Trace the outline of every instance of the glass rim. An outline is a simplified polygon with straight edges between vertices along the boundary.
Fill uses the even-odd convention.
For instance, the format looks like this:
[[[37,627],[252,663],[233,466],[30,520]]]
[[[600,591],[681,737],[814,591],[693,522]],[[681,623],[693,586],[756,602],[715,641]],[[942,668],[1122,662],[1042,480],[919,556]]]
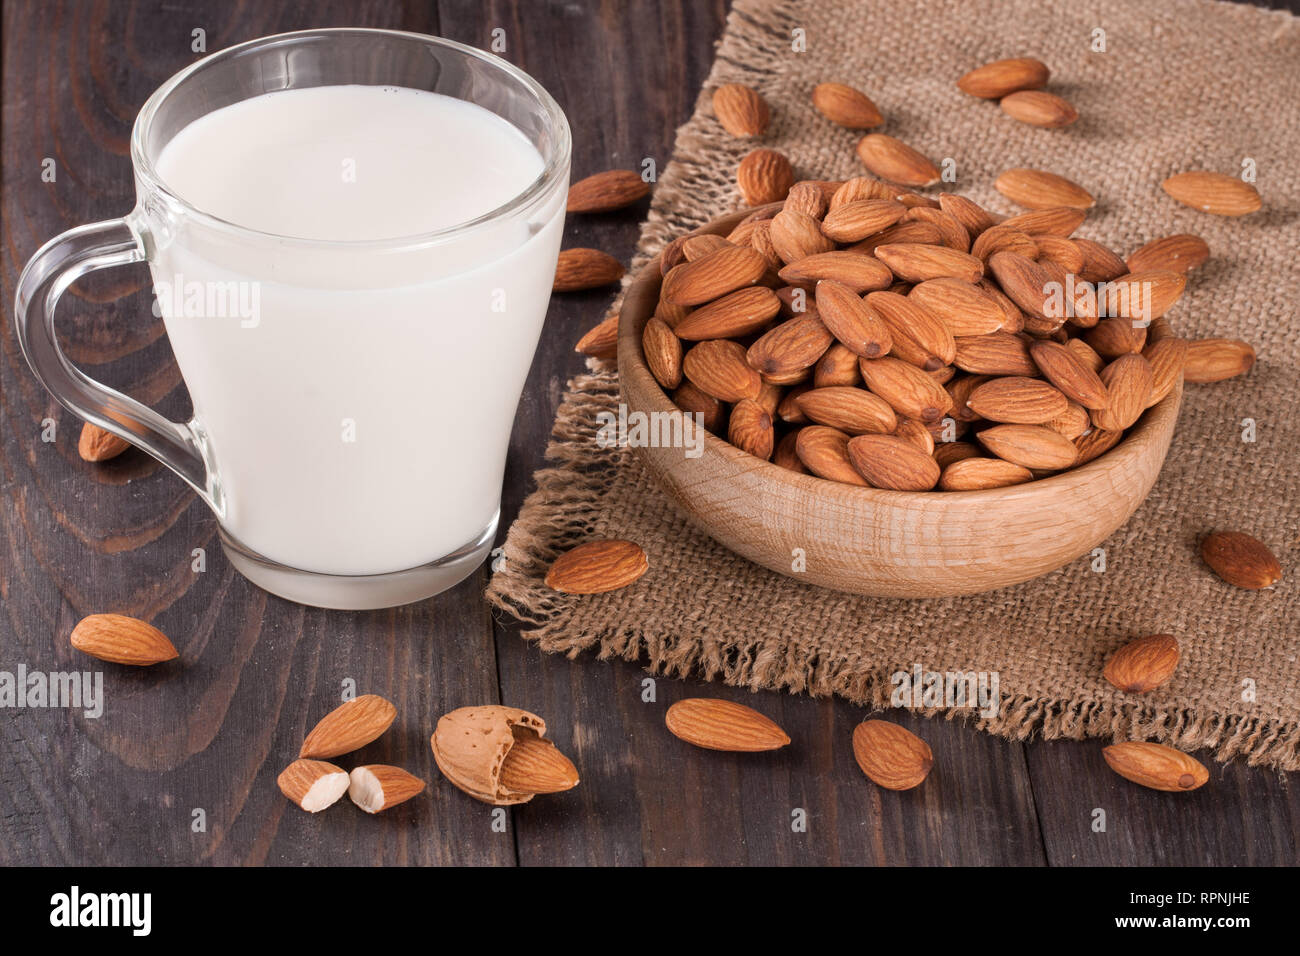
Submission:
[[[565,114],[544,87],[524,70],[486,51],[448,39],[407,31],[357,27],[335,27],[286,32],[257,38],[216,51],[175,73],[151,94],[135,119],[130,140],[130,155],[136,174],[148,187],[184,209],[186,215],[212,228],[276,243],[320,247],[398,251],[429,246],[469,232],[525,210],[540,200],[554,185],[558,176],[567,174],[571,151],[571,133]],[[180,85],[205,68],[257,47],[318,37],[326,38],[348,34],[399,37],[446,49],[486,62],[520,84],[538,103],[550,128],[556,132],[556,143],[537,178],[510,200],[472,219],[417,234],[361,240],[315,239],[267,232],[227,220],[199,208],[173,190],[160,175],[144,144],[146,133],[165,101]]]

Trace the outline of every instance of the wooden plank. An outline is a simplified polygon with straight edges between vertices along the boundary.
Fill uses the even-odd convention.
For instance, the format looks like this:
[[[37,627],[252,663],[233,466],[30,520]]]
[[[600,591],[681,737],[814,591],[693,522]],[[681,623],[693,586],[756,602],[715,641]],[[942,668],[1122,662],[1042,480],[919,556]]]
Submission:
[[[391,814],[369,819],[347,803],[317,816],[301,815],[280,796],[274,781],[311,725],[338,702],[344,680],[394,699],[400,720],[384,738],[344,762],[395,762],[430,780],[439,780],[428,743],[434,715],[458,705],[496,698],[494,649],[481,572],[447,595],[409,608],[353,614],[309,609],[266,595],[232,572],[217,546],[214,520],[174,476],[134,449],[107,466],[89,467],[75,455],[80,422],[55,404],[33,379],[10,332],[2,337],[0,469],[6,489],[0,508],[4,561],[0,563],[0,669],[66,670],[94,664],[67,646],[71,626],[86,613],[111,609],[153,619],[179,645],[182,661],[145,673],[103,665],[106,706],[99,720],[59,709],[6,712],[0,742],[6,787],[0,788],[0,863],[274,863],[294,865],[381,863],[513,863],[511,837],[491,833],[488,811],[445,785]],[[195,0],[124,4],[4,5],[4,298],[12,302],[18,272],[40,244],[64,228],[125,213],[134,201],[126,143],[135,112],[160,81],[193,60],[191,29],[206,28],[208,49],[307,25],[378,25],[437,33],[436,11],[428,4],[305,2],[217,7]],[[70,355],[90,373],[178,419],[190,408],[159,321],[151,316],[146,270],[105,272],[65,295],[58,319]],[[56,183],[41,183],[41,159],[50,156],[59,163]],[[57,443],[40,442],[41,421],[48,416],[58,423]],[[190,569],[195,547],[206,549],[206,571]],[[192,829],[194,810],[203,810],[206,832]]]

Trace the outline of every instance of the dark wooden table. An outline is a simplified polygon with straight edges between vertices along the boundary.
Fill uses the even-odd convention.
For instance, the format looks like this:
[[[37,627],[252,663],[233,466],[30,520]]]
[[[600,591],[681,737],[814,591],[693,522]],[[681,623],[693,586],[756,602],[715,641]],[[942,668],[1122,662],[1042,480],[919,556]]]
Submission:
[[[939,769],[920,790],[896,795],[868,784],[854,763],[847,741],[863,711],[846,703],[659,679],[654,702],[643,701],[644,672],[635,665],[543,656],[483,602],[486,568],[446,595],[411,607],[357,614],[311,609],[268,596],[238,577],[220,554],[213,518],[175,476],[135,449],[105,466],[86,465],[75,453],[80,422],[54,402],[29,374],[7,319],[0,340],[1,482],[0,671],[69,671],[95,664],[69,647],[68,634],[82,615],[110,609],[151,619],[176,641],[182,660],[143,672],[105,665],[106,710],[98,720],[61,708],[0,710],[0,864],[546,864],[1295,864],[1300,796],[1267,770],[1212,765],[1210,785],[1188,796],[1145,792],[1106,771],[1098,743],[1005,742],[954,722],[899,718],[931,742]],[[565,108],[574,130],[574,178],[653,156],[661,167],[707,73],[726,10],[724,0],[597,4],[552,0],[240,3],[5,0],[3,24],[3,297],[12,304],[18,272],[42,242],[67,227],[123,214],[134,202],[127,142],[134,115],[154,87],[194,59],[191,31],[203,29],[209,52],[253,37],[312,26],[362,25],[411,29],[487,47],[496,28],[505,30],[506,57],[538,78]],[[434,768],[427,739],[438,714],[462,705],[500,701],[541,713],[583,774],[578,789],[507,811],[506,826],[494,828],[493,811],[450,786]],[[368,818],[346,802],[316,817],[299,812],[279,794],[274,779],[348,680],[395,701],[399,722],[357,761],[400,763],[431,782],[425,795],[384,816]],[[104,272],[66,295],[58,318],[69,356],[91,374],[182,420],[190,407],[141,269]],[[607,294],[557,297],[518,413],[505,485],[503,529],[530,487],[565,380],[583,367],[571,344],[604,314]],[[696,751],[665,733],[662,712],[672,701],[700,692],[757,704],[803,743],[776,754],[749,756]],[[643,207],[615,217],[578,219],[567,227],[566,242],[630,257]],[[206,549],[206,571],[192,571],[192,549]],[[40,178],[46,157],[57,163],[54,184]],[[41,441],[45,419],[56,422],[56,442]],[[806,832],[791,827],[798,809],[806,811]]]

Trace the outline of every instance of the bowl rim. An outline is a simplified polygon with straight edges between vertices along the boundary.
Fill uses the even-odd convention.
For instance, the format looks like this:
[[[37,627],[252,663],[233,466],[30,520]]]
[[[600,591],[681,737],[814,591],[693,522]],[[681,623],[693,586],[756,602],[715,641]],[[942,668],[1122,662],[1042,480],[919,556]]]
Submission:
[[[1149,456],[1153,445],[1161,445],[1159,469],[1163,463],[1179,412],[1184,382],[1181,376],[1168,395],[1145,411],[1118,444],[1093,460],[1049,476],[999,488],[955,491],[902,491],[852,485],[814,475],[795,472],[747,453],[704,428],[704,449],[709,454],[721,456],[733,465],[764,466],[763,477],[794,490],[824,493],[828,485],[839,493],[855,495],[861,500],[886,505],[899,501],[941,504],[972,504],[1015,497],[1052,496],[1086,483],[1099,476],[1136,464]],[[636,273],[619,311],[618,336],[618,362],[621,400],[628,402],[630,381],[656,405],[645,410],[653,413],[680,411],[645,364],[641,332],[657,306],[661,282],[661,250]],[[780,202],[729,213],[682,235],[726,234],[745,218],[782,206]],[[653,449],[637,448],[644,458]]]

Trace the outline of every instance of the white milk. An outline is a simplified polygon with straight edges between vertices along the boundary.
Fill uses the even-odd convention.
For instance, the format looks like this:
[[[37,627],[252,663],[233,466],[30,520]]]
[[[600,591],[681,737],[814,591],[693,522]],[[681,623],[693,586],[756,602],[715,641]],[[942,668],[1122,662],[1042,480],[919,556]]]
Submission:
[[[169,338],[192,397],[197,425],[216,473],[223,527],[247,548],[290,567],[335,574],[371,574],[412,568],[442,557],[475,539],[495,517],[514,413],[546,311],[562,227],[564,194],[556,200],[429,248],[393,255],[365,247],[260,240],[203,225],[186,225],[175,235],[150,237],[157,247],[152,266]],[[475,219],[521,194],[543,172],[542,156],[512,125],[476,105],[431,93],[380,87],[340,86],[270,93],[217,110],[186,127],[166,146],[157,163],[159,176],[175,194],[205,213],[260,232],[312,240],[376,240],[413,236]],[[215,291],[230,295],[224,306],[212,297]]]

